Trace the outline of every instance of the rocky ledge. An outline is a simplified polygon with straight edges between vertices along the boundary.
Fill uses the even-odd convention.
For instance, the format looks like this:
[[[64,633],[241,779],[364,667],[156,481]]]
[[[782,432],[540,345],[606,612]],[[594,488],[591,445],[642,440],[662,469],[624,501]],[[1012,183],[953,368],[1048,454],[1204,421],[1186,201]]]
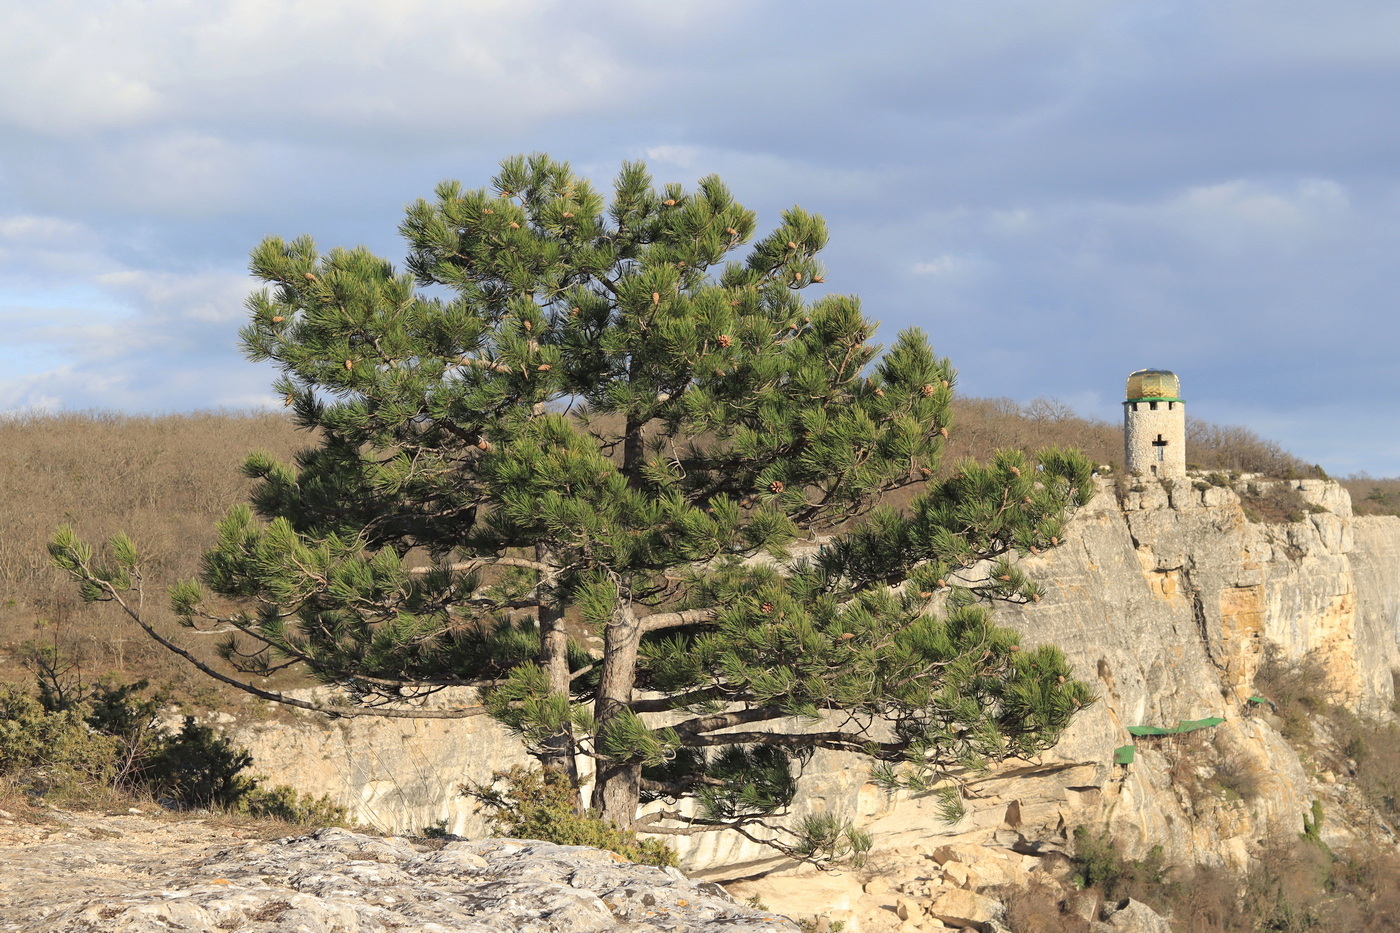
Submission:
[[[635,865],[593,848],[504,839],[448,842],[444,845],[331,829],[275,840],[236,841],[230,828],[195,822],[167,823],[136,815],[109,817],[62,813],[40,826],[4,819],[0,824],[0,930],[54,933],[168,933],[171,929],[202,933],[374,933],[411,930],[426,933],[584,933],[591,931],[731,933],[797,933],[790,919],[741,906],[716,884],[687,880],[679,871]]]

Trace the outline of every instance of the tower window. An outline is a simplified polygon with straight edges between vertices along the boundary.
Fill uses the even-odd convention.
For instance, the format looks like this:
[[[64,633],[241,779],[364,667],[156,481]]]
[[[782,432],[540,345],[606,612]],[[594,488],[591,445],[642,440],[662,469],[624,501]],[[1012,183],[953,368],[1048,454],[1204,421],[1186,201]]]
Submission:
[[[1155,401],[1150,401],[1149,404],[1151,410],[1157,410],[1158,403]]]

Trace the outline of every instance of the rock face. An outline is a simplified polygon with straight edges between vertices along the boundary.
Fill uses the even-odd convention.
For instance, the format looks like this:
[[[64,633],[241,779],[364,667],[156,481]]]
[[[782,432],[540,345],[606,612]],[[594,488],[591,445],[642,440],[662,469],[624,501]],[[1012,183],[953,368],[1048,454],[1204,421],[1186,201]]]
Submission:
[[[567,933],[626,931],[633,933],[795,933],[797,926],[784,918],[739,905],[717,885],[688,881],[678,872],[633,865],[598,849],[502,839],[449,843],[438,848],[335,829],[272,841],[234,842],[217,828],[196,822],[171,825],[138,817],[109,818],[64,814],[50,828],[0,826],[0,930],[33,933],[160,933],[174,929],[200,933],[387,933],[396,929],[443,933]]]
[[[1296,833],[1313,798],[1343,793],[1343,787],[1315,784],[1251,697],[1253,678],[1269,642],[1293,659],[1310,652],[1323,662],[1333,691],[1367,713],[1387,711],[1394,697],[1392,674],[1400,665],[1400,518],[1354,518],[1346,492],[1328,481],[1293,481],[1292,486],[1319,510],[1287,524],[1250,524],[1233,489],[1184,480],[1165,483],[1146,480],[1119,499],[1108,481],[1070,523],[1062,546],[1023,562],[1047,593],[1042,602],[999,610],[999,620],[1022,630],[1027,642],[1058,644],[1101,696],[1045,757],[971,782],[965,818],[948,827],[928,799],[891,798],[866,781],[866,764],[836,753],[818,752],[807,766],[793,814],[835,813],[868,825],[885,848],[953,844],[1039,856],[1066,848],[1073,827],[1110,825],[1134,855],[1160,845],[1170,861],[1243,864],[1254,841],[1276,832]],[[247,726],[233,736],[255,754],[255,770],[313,793],[329,793],[361,820],[391,831],[413,833],[444,818],[453,832],[476,836],[482,830],[455,791],[458,783],[522,759],[517,741],[482,719],[450,723],[322,723],[308,716],[303,723]],[[721,877],[736,877],[771,863],[771,852],[731,834],[709,834],[684,840],[683,865]],[[1162,726],[1212,717],[1224,722],[1188,735],[1134,740],[1129,726]],[[1247,799],[1226,792],[1214,776],[1226,769],[1247,774],[1259,790]],[[1115,763],[1115,750],[1135,744],[1132,764]],[[1346,832],[1333,820],[1324,833]]]

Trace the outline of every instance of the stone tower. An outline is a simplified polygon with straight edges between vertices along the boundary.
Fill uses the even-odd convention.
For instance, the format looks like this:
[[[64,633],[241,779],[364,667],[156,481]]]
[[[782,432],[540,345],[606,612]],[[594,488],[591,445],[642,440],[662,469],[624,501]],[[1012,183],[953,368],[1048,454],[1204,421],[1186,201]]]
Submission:
[[[1165,370],[1144,369],[1134,372],[1128,377],[1124,404],[1126,469],[1144,476],[1157,477],[1184,477],[1186,472],[1184,403],[1180,396],[1180,383],[1176,374]]]

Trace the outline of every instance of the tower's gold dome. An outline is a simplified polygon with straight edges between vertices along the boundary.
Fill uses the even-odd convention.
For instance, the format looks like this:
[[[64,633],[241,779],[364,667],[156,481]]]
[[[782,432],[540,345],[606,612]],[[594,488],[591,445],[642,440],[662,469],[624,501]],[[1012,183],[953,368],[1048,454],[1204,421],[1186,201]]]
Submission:
[[[1180,399],[1180,381],[1176,374],[1170,371],[1154,369],[1145,369],[1134,372],[1128,377],[1126,387],[1126,397],[1129,401],[1137,399]]]

